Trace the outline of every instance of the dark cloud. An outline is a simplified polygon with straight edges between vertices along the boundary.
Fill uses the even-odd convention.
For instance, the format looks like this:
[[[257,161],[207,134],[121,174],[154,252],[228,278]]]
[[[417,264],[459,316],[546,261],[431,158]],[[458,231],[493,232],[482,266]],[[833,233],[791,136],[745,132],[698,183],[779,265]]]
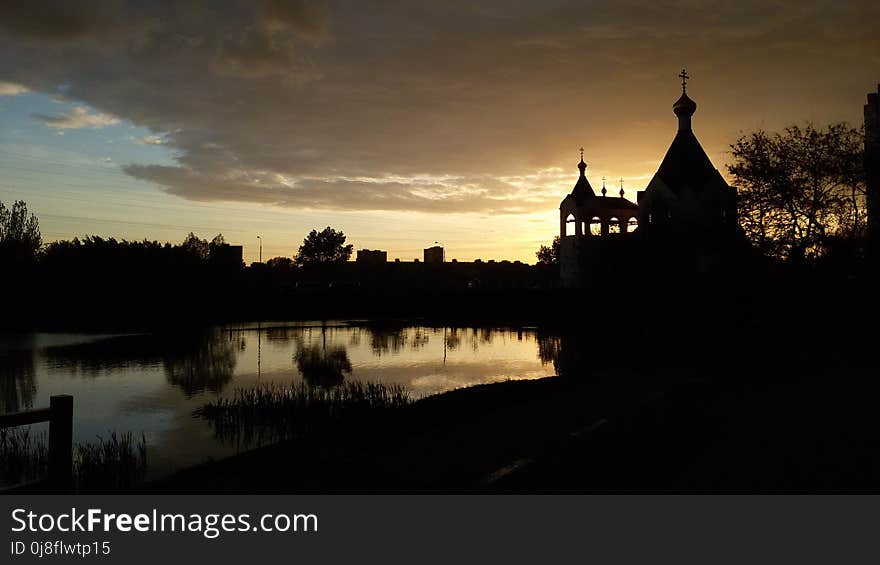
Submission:
[[[226,39],[222,44],[215,60],[215,70],[221,73],[250,78],[264,77],[275,74],[283,74],[290,71],[293,64],[291,43],[258,29],[249,28]]]
[[[71,39],[96,33],[100,33],[105,30],[121,17],[121,3],[117,0],[90,0],[78,2],[71,2],[63,0],[3,0],[0,4],[0,27],[13,35],[46,39]]]
[[[327,4],[321,1],[299,0],[264,0],[262,4],[264,20],[270,28],[285,28],[289,27],[307,36],[318,37],[324,35],[329,19],[329,10]]]
[[[673,134],[674,120],[669,108],[679,91],[675,74],[686,64],[693,77],[693,95],[700,106],[694,122],[709,153],[716,157],[738,131],[769,120],[834,119],[858,115],[864,92],[876,82],[880,59],[880,39],[874,25],[880,16],[877,2],[681,1],[582,3],[559,1],[511,2],[290,1],[196,0],[93,4],[96,10],[64,8],[70,19],[45,11],[52,1],[2,3],[0,20],[7,47],[0,55],[0,80],[51,93],[64,84],[66,98],[147,127],[178,155],[176,167],[129,166],[127,172],[187,199],[265,202],[307,208],[522,212],[555,206],[558,194],[568,188],[577,146],[585,145],[592,171],[648,176]],[[565,167],[563,176],[539,179],[535,172],[553,166]],[[521,177],[515,185],[497,179]]]

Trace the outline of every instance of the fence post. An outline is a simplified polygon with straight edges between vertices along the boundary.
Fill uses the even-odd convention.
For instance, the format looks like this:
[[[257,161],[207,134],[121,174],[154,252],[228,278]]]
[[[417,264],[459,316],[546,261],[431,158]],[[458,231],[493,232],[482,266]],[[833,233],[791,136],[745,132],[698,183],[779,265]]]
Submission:
[[[50,396],[50,408],[51,414],[49,430],[49,479],[52,489],[57,492],[67,493],[72,491],[73,485],[72,469],[73,465],[73,452],[72,448],[73,430],[73,397],[69,395]]]

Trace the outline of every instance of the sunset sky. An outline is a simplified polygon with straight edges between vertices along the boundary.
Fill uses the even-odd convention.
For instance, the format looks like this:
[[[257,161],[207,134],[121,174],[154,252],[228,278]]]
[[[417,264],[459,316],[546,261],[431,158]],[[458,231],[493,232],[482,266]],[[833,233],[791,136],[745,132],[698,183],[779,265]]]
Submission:
[[[385,248],[390,258],[413,259],[436,240],[447,247],[447,258],[533,260],[535,249],[558,233],[558,204],[577,179],[578,148],[584,146],[590,182],[598,191],[605,175],[616,193],[621,176],[630,199],[649,181],[676,131],[671,105],[681,93],[677,75],[685,66],[692,77],[687,92],[698,104],[693,128],[716,166],[726,175],[727,147],[743,132],[809,121],[821,124],[844,120],[860,126],[865,95],[880,83],[880,1],[730,1],[496,2],[373,0],[348,1],[266,0],[90,1],[10,0],[0,7],[0,201],[24,200],[39,217],[45,241],[87,234],[177,242],[191,230],[208,239],[221,231],[229,242],[244,245],[246,261],[257,260],[257,234],[263,237],[265,258],[293,254],[308,230],[329,225],[344,231],[356,248]]]

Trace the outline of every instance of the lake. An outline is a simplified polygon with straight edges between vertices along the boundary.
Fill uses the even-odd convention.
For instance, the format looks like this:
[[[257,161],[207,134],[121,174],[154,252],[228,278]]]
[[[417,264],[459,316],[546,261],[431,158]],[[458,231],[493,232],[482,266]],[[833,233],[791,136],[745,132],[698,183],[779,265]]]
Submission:
[[[512,379],[533,379],[556,374],[553,360],[554,338],[541,335],[536,328],[490,328],[434,327],[389,323],[337,322],[254,323],[220,326],[171,334],[53,334],[45,333],[0,335],[0,414],[48,405],[50,395],[69,394],[74,396],[74,441],[90,441],[114,431],[145,435],[148,452],[148,479],[208,460],[231,455],[243,447],[226,444],[215,438],[207,422],[192,416],[194,410],[219,396],[231,396],[237,388],[266,383],[286,384],[303,381],[316,386],[333,386],[345,380],[402,384],[414,399],[469,385]],[[45,431],[45,424],[33,428]]]

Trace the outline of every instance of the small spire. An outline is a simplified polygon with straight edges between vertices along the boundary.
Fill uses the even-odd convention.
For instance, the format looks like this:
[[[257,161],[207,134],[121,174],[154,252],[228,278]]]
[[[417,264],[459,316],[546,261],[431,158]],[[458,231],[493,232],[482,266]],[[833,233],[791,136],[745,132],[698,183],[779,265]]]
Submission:
[[[580,176],[585,176],[585,170],[587,166],[583,159],[583,156],[584,150],[582,146],[579,151],[580,151],[580,160],[578,164],[578,167],[580,171]]]
[[[695,102],[689,98],[686,92],[687,80],[691,77],[684,68],[678,76],[682,79],[682,94],[678,100],[673,104],[673,111],[678,118],[679,122],[679,131],[691,131],[691,116],[695,113],[697,106]]]
[[[625,193],[624,190],[624,180],[621,176],[620,181],[620,189],[619,193],[621,198],[623,198]]]
[[[606,179],[603,175],[602,179],[603,183],[601,192],[603,197],[606,195],[607,191],[605,185],[605,181]]]
[[[687,72],[686,69],[683,68],[681,72],[678,76],[681,80],[683,94],[686,93],[686,87],[687,81],[690,77]]]

